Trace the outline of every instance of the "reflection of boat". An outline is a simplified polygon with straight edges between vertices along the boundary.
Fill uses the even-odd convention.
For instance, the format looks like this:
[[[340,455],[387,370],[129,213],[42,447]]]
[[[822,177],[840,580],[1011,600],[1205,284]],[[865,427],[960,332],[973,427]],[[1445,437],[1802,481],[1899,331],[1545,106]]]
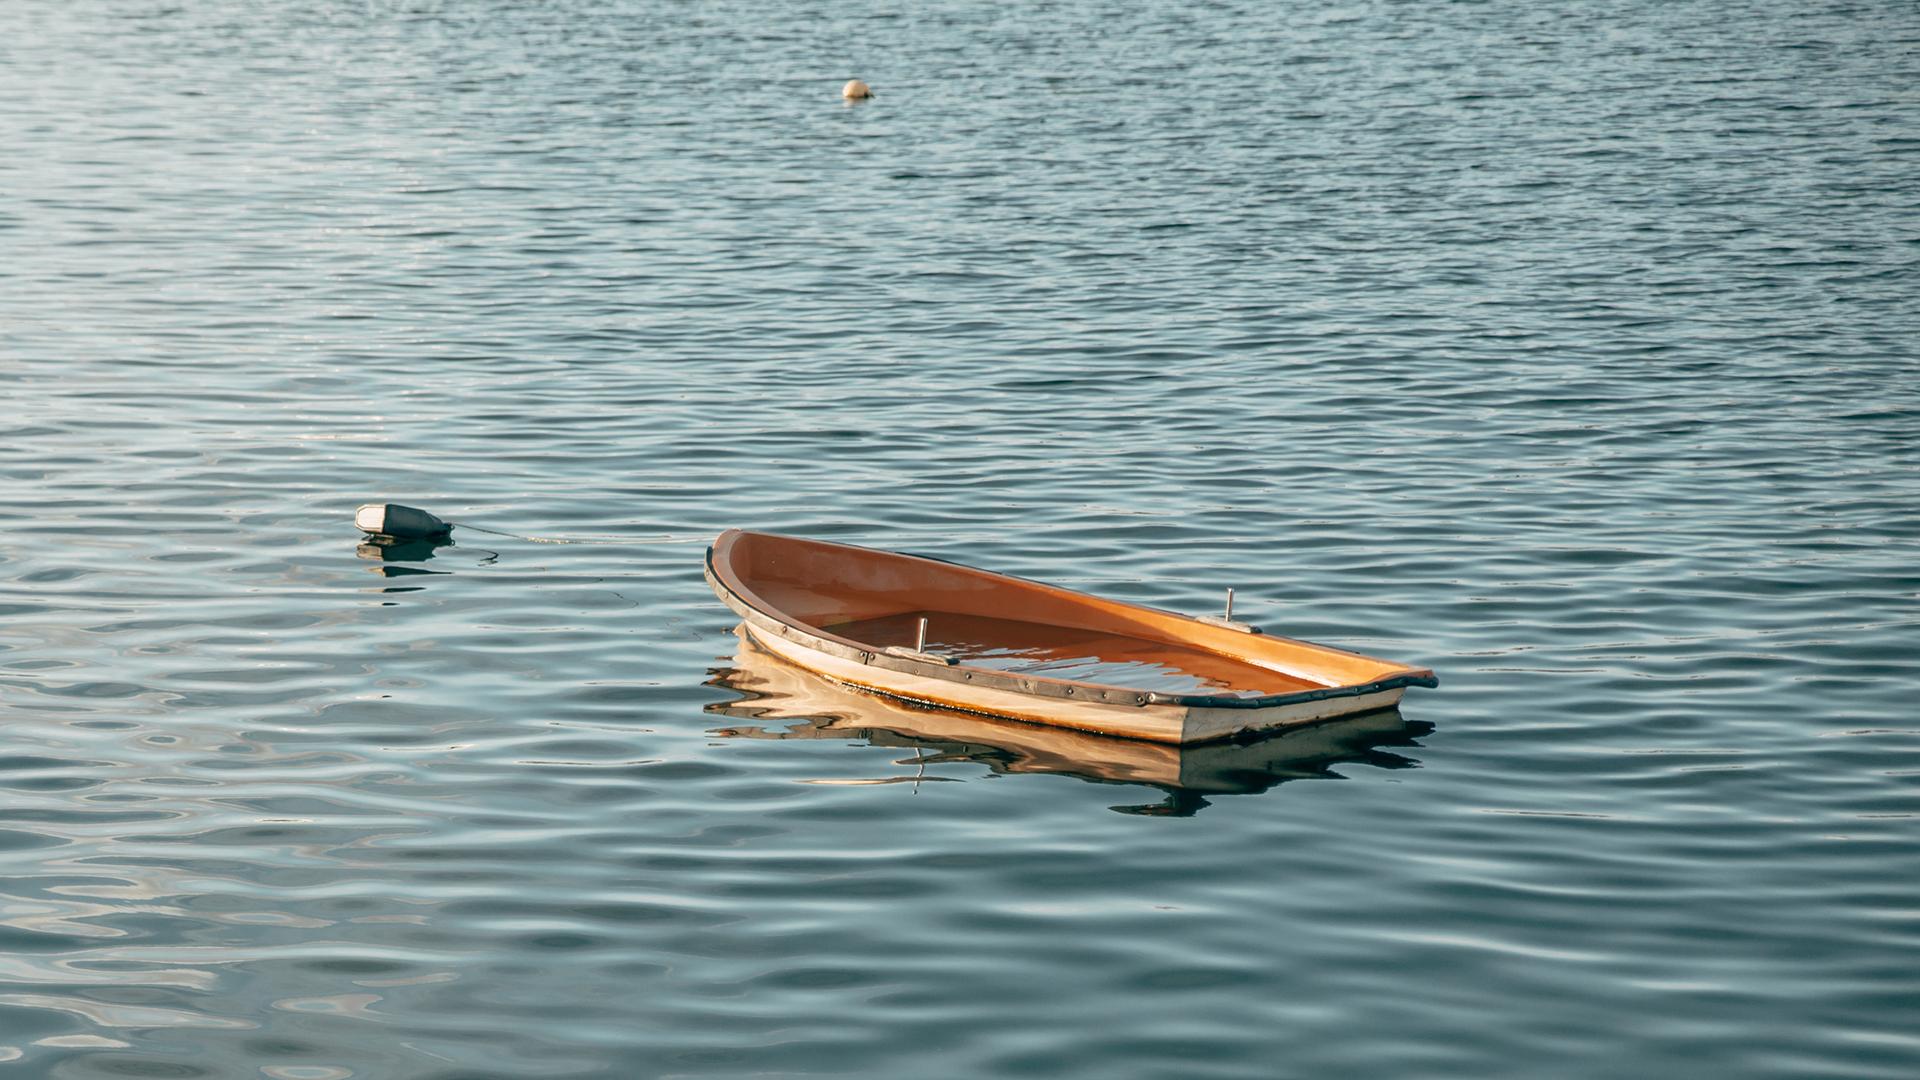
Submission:
[[[1409,686],[1436,686],[1432,672],[1275,635],[1225,619],[1199,619],[929,559],[824,542],[729,529],[707,551],[707,578],[719,597],[738,613],[760,644],[790,662],[848,684],[914,701],[988,715],[1182,745],[1392,707]]]
[[[708,712],[755,722],[715,730],[721,737],[759,739],[862,739],[869,744],[935,752],[913,760],[916,765],[962,760],[980,763],[999,773],[1058,773],[1092,781],[1154,785],[1170,793],[1166,803],[1152,808],[1125,808],[1136,812],[1189,813],[1205,805],[1204,795],[1256,794],[1288,779],[1331,775],[1331,765],[1351,762],[1390,768],[1411,767],[1414,761],[1379,748],[1412,745],[1414,739],[1432,730],[1430,725],[1407,723],[1392,709],[1288,729],[1252,739],[1185,746],[1108,736],[920,706],[837,684],[788,663],[758,645],[743,625],[733,667],[719,670],[712,684],[743,694],[744,699],[706,706]],[[792,721],[784,727],[761,726],[767,721]]]

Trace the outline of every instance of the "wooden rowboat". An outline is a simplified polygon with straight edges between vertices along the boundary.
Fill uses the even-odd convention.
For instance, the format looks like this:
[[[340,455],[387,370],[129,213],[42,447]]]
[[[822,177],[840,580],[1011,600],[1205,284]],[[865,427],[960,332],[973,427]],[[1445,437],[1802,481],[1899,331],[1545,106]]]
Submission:
[[[707,580],[762,647],[790,663],[847,684],[911,701],[992,716],[1167,743],[1187,744],[1392,707],[1409,686],[1437,686],[1432,671],[1273,635],[1225,619],[1195,618],[930,559],[845,545],[735,529],[720,535],[707,552]]]

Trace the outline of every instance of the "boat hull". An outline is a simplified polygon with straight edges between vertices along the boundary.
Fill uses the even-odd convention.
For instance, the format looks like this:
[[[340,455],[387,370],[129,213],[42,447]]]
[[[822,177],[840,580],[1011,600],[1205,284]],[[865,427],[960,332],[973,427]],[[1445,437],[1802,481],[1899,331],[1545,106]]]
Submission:
[[[917,703],[997,717],[1161,743],[1193,744],[1391,708],[1401,700],[1405,687],[1254,708],[1226,708],[1148,701],[1145,705],[1050,698],[892,669],[833,654],[764,625],[757,625],[749,610],[735,607],[747,622],[743,625],[755,644],[789,663],[847,685]]]
[[[729,667],[717,670],[710,684],[740,694],[739,700],[709,703],[704,711],[740,722],[712,730],[717,737],[774,740],[825,740],[915,750],[915,757],[897,762],[921,764],[922,750],[945,762],[971,758],[996,773],[1064,775],[1099,783],[1149,784],[1170,793],[1172,806],[1204,807],[1204,795],[1255,795],[1289,779],[1328,774],[1329,766],[1360,761],[1392,767],[1396,757],[1377,748],[1408,746],[1425,726],[1407,722],[1393,709],[1310,724],[1294,725],[1256,737],[1187,745],[1123,738],[1051,724],[1035,724],[916,703],[846,685],[783,660],[758,644],[743,624],[735,629],[738,644]],[[815,781],[861,784],[872,780]]]

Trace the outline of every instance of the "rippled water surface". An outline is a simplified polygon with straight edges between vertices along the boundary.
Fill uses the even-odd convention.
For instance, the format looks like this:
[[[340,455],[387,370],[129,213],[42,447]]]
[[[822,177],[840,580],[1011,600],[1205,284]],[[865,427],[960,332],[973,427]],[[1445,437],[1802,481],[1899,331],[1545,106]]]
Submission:
[[[13,1077],[1071,1076],[1076,1077],[1884,1077],[1920,1075],[1920,716],[1920,273],[1920,13],[1909,3],[1124,4],[15,0],[0,59],[0,1057]],[[1212,611],[1231,585],[1242,618],[1438,671],[1395,722],[1189,758],[972,728],[754,673],[699,568],[703,541],[734,524],[910,550],[1181,610]],[[536,544],[461,529],[450,548],[359,548],[353,505],[387,497],[505,532],[637,538],[649,544]],[[879,96],[847,107],[837,87],[858,74]]]

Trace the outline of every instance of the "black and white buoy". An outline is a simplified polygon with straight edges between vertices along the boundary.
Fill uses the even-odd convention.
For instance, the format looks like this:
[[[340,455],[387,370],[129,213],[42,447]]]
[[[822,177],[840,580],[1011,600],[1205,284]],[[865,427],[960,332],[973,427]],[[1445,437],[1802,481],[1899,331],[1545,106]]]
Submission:
[[[419,508],[394,503],[372,503],[359,506],[354,514],[354,524],[375,544],[398,542],[426,542],[437,545],[452,543],[451,532],[456,527],[478,533],[510,538],[537,544],[635,546],[698,543],[705,542],[706,537],[698,535],[586,536],[559,537],[527,535],[499,530],[465,522],[452,522]]]
[[[450,536],[453,525],[424,510],[399,504],[364,504],[356,510],[354,519],[356,527],[369,534],[416,540],[433,540],[444,539]]]

